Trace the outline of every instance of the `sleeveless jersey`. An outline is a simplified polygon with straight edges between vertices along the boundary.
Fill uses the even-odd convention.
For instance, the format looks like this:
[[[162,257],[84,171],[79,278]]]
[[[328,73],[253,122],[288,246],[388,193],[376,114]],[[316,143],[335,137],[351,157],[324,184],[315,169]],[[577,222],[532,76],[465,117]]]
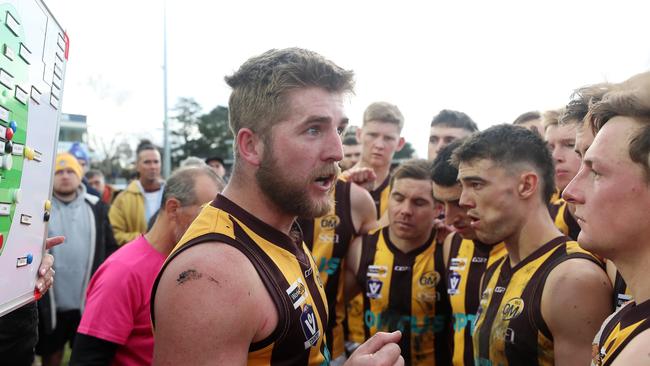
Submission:
[[[507,254],[504,243],[493,245],[488,245],[476,240],[467,240],[463,238],[456,232],[452,238],[450,250],[447,274],[447,291],[451,304],[453,315],[453,366],[473,366],[474,358],[472,343],[472,333],[481,293],[480,285],[481,279],[487,268]]]
[[[475,365],[505,365],[545,366],[554,364],[553,338],[541,314],[541,300],[544,287],[548,275],[557,265],[571,258],[582,258],[590,260],[597,264],[602,264],[594,256],[580,248],[577,242],[571,241],[566,237],[558,237],[545,244],[512,268],[507,255],[487,269],[483,282],[483,290],[473,336]]]
[[[613,289],[615,310],[618,310],[630,301],[633,301],[633,298],[623,278],[617,269],[616,274],[615,281],[613,285]]]
[[[434,266],[434,252],[436,248],[435,229],[425,244],[408,253],[403,253],[390,242],[388,226],[364,236],[360,264],[357,275],[357,280],[364,293],[364,330],[367,339],[378,331],[387,331],[402,330],[402,337],[399,344],[406,365],[434,365],[434,333],[443,331],[444,323],[435,318],[436,290],[440,277]]]
[[[353,343],[359,344],[363,343],[366,339],[364,331],[363,306],[363,296],[360,294],[353,298],[348,302],[346,310],[347,312],[346,326],[347,330],[346,339],[347,340]],[[390,190],[390,175],[374,190],[369,192],[374,201],[377,214],[377,219],[380,219],[387,208]]]
[[[247,364],[252,366],[263,365],[327,365],[330,360],[330,354],[326,344],[324,331],[327,324],[327,306],[321,281],[312,258],[301,239],[293,239],[263,222],[222,195],[218,195],[211,204],[205,206],[171,253],[157,278],[152,291],[151,311],[153,324],[155,325],[154,310],[155,294],[159,280],[168,263],[184,250],[198,244],[208,242],[218,242],[227,244],[239,250],[251,261],[272,299],[278,312],[277,327],[270,336],[265,339],[250,345]]]
[[[629,302],[618,311],[605,320],[601,328],[594,341],[592,354],[593,358],[592,362],[592,366],[610,366],[616,358],[635,336],[650,328],[650,300],[637,305],[633,302]]]
[[[299,224],[302,230],[305,243],[311,252],[317,265],[324,286],[328,304],[328,322],[326,331],[328,347],[332,355],[332,359],[336,359],[344,353],[343,324],[345,317],[344,290],[344,278],[342,274],[343,262],[354,234],[356,234],[352,220],[350,201],[350,187],[352,183],[339,180],[335,184],[334,197],[335,204],[327,215],[314,219],[300,219]]]
[[[374,190],[369,192],[374,200],[378,219],[381,218],[382,214],[386,211],[390,192],[390,181],[391,175],[389,174],[383,182]]]
[[[549,211],[554,221],[556,227],[565,235],[569,237],[573,240],[577,240],[579,234],[581,230],[580,227],[575,219],[571,214],[568,208],[568,203],[562,199],[559,199],[549,206]]]

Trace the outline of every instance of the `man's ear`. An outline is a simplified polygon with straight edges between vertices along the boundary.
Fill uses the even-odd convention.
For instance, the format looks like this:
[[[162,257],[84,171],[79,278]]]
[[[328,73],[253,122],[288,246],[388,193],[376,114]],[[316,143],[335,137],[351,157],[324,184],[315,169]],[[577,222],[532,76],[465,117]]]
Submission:
[[[264,144],[260,136],[248,128],[243,128],[238,131],[236,138],[238,153],[241,158],[249,164],[254,166],[258,166],[262,160],[262,155],[264,148]]]
[[[363,127],[361,127],[356,129],[355,134],[356,140],[358,144],[361,144],[362,138],[361,139],[362,131]]]
[[[171,220],[175,220],[178,216],[179,209],[181,208],[181,204],[179,200],[177,198],[173,197],[169,197],[165,203],[161,210],[164,210],[167,217]]]
[[[538,174],[532,171],[528,171],[522,173],[519,177],[519,183],[517,189],[517,194],[521,197],[527,199],[536,194],[538,194],[540,181]]]
[[[400,137],[398,141],[398,144],[396,150],[395,148],[395,152],[397,152],[401,150],[404,146],[406,141],[405,140],[403,137]]]

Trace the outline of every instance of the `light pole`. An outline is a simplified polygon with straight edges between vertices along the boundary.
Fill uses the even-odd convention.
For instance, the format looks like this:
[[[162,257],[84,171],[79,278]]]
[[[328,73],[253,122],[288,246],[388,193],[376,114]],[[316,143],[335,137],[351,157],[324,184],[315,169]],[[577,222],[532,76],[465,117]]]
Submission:
[[[165,0],[163,4],[164,31],[163,48],[163,77],[164,109],[164,123],[163,134],[164,132],[163,141],[163,176],[166,180],[169,177],[171,168],[171,153],[169,137],[168,105],[167,86],[167,40],[166,5],[167,1]]]

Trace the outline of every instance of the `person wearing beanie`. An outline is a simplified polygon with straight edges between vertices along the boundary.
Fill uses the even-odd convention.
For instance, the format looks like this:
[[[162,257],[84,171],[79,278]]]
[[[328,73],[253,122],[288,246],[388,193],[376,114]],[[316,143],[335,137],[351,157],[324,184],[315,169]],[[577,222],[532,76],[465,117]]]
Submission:
[[[90,170],[90,156],[86,150],[80,142],[74,142],[68,151],[68,153],[74,156],[80,165],[82,169],[82,182],[86,188],[87,193],[102,198],[102,194],[97,190],[89,184],[88,180],[84,175]]]
[[[61,153],[56,156],[54,171],[52,207],[48,227],[48,237],[61,235],[66,237],[66,245],[52,248],[51,252],[57,259],[54,269],[57,273],[57,286],[43,296],[38,305],[39,315],[39,341],[36,347],[37,354],[42,356],[44,366],[60,365],[65,344],[74,340],[74,336],[79,323],[89,279],[99,266],[117,247],[108,218],[107,207],[95,196],[88,194],[85,187],[82,183],[83,169],[76,158],[71,153]]]

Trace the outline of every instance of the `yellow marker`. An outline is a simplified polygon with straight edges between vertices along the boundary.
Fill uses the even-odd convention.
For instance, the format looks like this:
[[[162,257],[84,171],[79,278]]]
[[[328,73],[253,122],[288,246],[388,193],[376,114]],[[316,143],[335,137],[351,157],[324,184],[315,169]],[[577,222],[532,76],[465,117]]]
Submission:
[[[26,146],[25,145],[23,152],[24,152],[24,156],[29,160],[33,160],[34,158],[34,150]]]
[[[45,211],[50,211],[51,207],[51,202],[50,200],[46,200],[44,206]]]

